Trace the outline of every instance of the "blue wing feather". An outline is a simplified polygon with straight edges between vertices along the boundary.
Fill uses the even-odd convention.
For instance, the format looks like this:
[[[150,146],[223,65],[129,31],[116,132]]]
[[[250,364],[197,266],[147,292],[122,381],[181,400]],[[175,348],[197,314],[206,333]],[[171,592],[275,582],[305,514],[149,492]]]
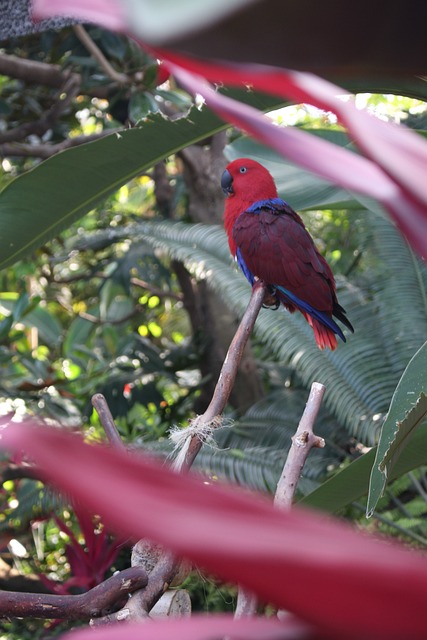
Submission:
[[[236,256],[236,260],[239,266],[247,279],[252,286],[253,286],[254,282],[254,276],[250,270],[248,268],[241,254],[240,248],[237,248]]]
[[[283,199],[279,198],[271,198],[273,199],[268,199],[257,201],[250,206],[245,212],[254,213],[259,213],[262,209],[266,209],[275,210],[278,208],[282,208],[285,206],[289,206]]]
[[[345,342],[347,341],[342,331],[332,318],[325,312],[319,311],[315,309],[310,305],[299,298],[283,287],[274,285],[276,290],[277,290],[285,297],[285,301],[292,303],[299,309],[304,311],[332,330],[335,333]]]

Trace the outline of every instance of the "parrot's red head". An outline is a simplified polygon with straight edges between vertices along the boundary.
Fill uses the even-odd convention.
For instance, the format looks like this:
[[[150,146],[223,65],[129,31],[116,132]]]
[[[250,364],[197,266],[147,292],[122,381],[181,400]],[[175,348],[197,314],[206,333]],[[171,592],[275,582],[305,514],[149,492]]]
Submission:
[[[225,194],[230,198],[234,197],[242,203],[248,203],[248,206],[259,200],[273,198],[277,198],[277,190],[273,178],[266,168],[256,161],[248,158],[239,158],[228,164],[221,178],[221,186]]]
[[[232,229],[235,221],[239,215],[256,202],[262,200],[276,198],[278,197],[277,190],[273,178],[266,168],[254,160],[247,158],[239,158],[228,164],[221,178],[221,186],[227,197],[225,204],[224,220],[224,224],[228,237],[231,252],[235,256],[236,249],[234,241],[232,237]]]

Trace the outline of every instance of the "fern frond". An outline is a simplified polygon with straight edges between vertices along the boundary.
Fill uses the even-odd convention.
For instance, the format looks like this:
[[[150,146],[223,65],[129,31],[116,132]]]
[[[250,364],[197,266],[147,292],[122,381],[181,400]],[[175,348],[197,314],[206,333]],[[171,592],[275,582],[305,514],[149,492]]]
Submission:
[[[371,224],[373,229],[376,252],[381,259],[382,267],[376,278],[375,286],[378,305],[378,315],[384,347],[393,370],[400,373],[412,356],[425,341],[427,333],[427,266],[417,258],[396,228],[384,218],[378,215],[373,217]]]

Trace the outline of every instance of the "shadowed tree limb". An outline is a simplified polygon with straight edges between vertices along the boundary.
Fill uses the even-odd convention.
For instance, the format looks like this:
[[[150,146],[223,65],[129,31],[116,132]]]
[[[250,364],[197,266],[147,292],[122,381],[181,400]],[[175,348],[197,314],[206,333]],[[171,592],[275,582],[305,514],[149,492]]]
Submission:
[[[141,567],[131,567],[116,574],[85,593],[76,595],[60,595],[1,591],[0,596],[0,617],[27,617],[51,619],[61,618],[70,620],[85,619],[106,614],[110,610],[122,607],[128,598],[128,594],[144,587],[148,581],[147,572]]]
[[[22,124],[15,128],[0,133],[0,144],[13,141],[14,142],[22,140],[32,134],[41,137],[54,125],[61,115],[68,107],[76,96],[80,88],[80,80],[71,73],[64,81],[59,90],[56,100],[47,112],[38,120]]]

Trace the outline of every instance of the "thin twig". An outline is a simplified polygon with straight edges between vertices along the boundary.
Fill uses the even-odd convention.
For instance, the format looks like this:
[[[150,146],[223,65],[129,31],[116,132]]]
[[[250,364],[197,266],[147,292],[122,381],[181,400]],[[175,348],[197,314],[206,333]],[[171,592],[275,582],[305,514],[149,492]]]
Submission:
[[[166,291],[149,283],[146,281],[136,277],[132,277],[129,282],[134,285],[145,289],[154,295],[160,298],[173,299],[180,301],[184,300],[183,299],[183,295],[172,291]]]
[[[124,128],[115,128],[113,129],[105,129],[97,133],[88,135],[82,135],[68,138],[59,143],[50,145],[46,144],[28,144],[11,142],[0,144],[0,157],[32,157],[44,159],[49,158],[59,152],[71,148],[106,137],[113,134],[120,135]]]
[[[85,619],[106,614],[109,610],[113,610],[123,606],[128,599],[128,594],[145,587],[149,581],[146,571],[141,567],[131,567],[111,577],[84,594],[72,595],[64,595],[12,592],[4,591],[0,592],[0,617],[26,617],[50,619],[62,618],[70,620]]]
[[[275,506],[287,509],[291,507],[299,479],[303,468],[310,451],[313,447],[322,448],[326,445],[323,438],[316,436],[313,431],[314,424],[317,417],[326,388],[321,383],[313,382],[307,403],[296,432],[292,438],[292,443],[280,478],[276,490],[274,502]]]
[[[97,412],[101,423],[111,444],[117,449],[120,449],[126,451],[126,448],[119,434],[112,415],[105,398],[100,392],[92,396],[91,401],[92,405]]]
[[[89,52],[97,61],[107,76],[120,85],[125,85],[130,84],[130,80],[128,76],[115,70],[106,58],[102,52],[81,24],[77,24],[72,27],[76,35]]]
[[[227,352],[212,399],[205,413],[197,418],[197,424],[214,424],[224,410],[232,390],[238,367],[242,357],[244,349],[247,343],[262,305],[267,289],[263,282],[259,281],[254,284],[250,301]],[[191,438],[183,461],[179,468],[184,471],[189,469],[202,446],[204,440],[196,433]]]

